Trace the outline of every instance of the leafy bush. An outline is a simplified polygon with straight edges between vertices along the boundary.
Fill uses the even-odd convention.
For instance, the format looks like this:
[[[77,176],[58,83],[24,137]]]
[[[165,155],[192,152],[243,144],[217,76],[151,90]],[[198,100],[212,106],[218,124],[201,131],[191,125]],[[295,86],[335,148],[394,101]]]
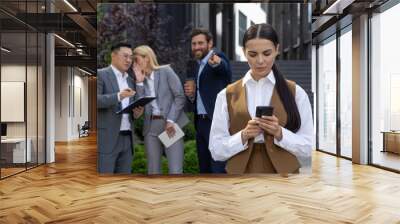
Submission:
[[[191,140],[186,142],[185,143],[184,149],[185,151],[184,157],[183,172],[186,174],[198,174],[199,172],[199,168],[198,161],[196,144],[195,140]]]
[[[192,23],[177,26],[175,19],[166,11],[170,7],[154,3],[142,4],[136,4],[122,3],[120,4],[98,4],[97,21],[97,64],[98,68],[105,67],[110,64],[110,50],[112,45],[119,42],[125,42],[130,43],[134,47],[145,44],[150,46],[154,50],[160,64],[170,64],[176,73],[183,79],[186,73],[186,64],[190,57],[188,53],[190,50],[190,33],[192,29]],[[174,34],[168,29],[173,26],[175,31]]]
[[[183,129],[185,134],[184,141],[184,157],[183,172],[186,174],[197,174],[199,173],[197,153],[195,138],[194,117],[193,113],[186,113],[190,121]],[[132,172],[140,174],[147,174],[147,163],[145,152],[145,146],[141,143],[139,144],[135,144],[135,153],[134,158],[132,164]],[[134,121],[135,134],[143,143],[144,139],[142,133],[144,121],[143,116],[142,117]],[[165,154],[162,158],[162,174],[168,174],[168,164]]]
[[[186,141],[195,140],[196,133],[194,125],[194,114],[192,113],[186,113],[190,121],[186,126],[184,126],[183,131],[185,134],[184,139],[185,143]]]
[[[144,119],[143,117],[145,116],[141,116],[140,118],[134,120],[134,133],[143,143],[144,139],[143,132],[142,132],[144,124]]]
[[[147,174],[147,167],[145,153],[143,144],[136,144],[135,147],[135,151],[134,158],[132,164],[132,173],[143,174]]]
[[[195,136],[196,134],[194,126],[194,117],[193,113],[186,113],[190,121],[185,127],[184,125],[183,132],[185,133],[184,140],[185,142],[191,140],[195,140]],[[137,137],[143,142],[144,141],[144,137],[142,134],[142,133],[144,122],[143,116],[142,116],[139,118],[134,120],[134,132]]]
[[[195,140],[191,140],[184,143],[184,157],[183,170],[184,174],[197,174],[199,173],[197,153]],[[147,165],[146,158],[144,150],[144,144],[136,144],[135,147],[135,155],[132,164],[132,172],[138,174],[147,174]],[[168,165],[166,157],[163,156],[162,161],[162,174],[168,174]]]

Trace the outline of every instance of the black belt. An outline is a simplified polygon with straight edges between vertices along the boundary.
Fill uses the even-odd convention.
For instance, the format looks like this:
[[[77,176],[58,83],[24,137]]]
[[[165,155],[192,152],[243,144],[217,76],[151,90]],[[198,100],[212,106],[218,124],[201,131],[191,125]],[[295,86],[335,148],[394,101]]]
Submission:
[[[159,115],[151,115],[150,118],[152,120],[162,120],[165,118],[163,116]]]
[[[196,115],[197,117],[197,119],[209,119],[207,115],[208,114],[200,114]]]
[[[130,130],[122,130],[121,132],[120,130],[120,135],[124,135],[124,136],[128,135],[132,135],[132,131]]]

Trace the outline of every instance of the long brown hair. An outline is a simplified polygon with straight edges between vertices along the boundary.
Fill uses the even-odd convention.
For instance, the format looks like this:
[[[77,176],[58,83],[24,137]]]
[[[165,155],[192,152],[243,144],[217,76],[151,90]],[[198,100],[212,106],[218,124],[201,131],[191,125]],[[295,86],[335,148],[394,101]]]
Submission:
[[[272,68],[276,81],[276,89],[286,111],[287,115],[287,122],[285,128],[293,132],[297,132],[301,125],[301,120],[298,108],[296,103],[295,98],[289,89],[284,75],[280,72],[275,63]],[[265,39],[269,40],[274,43],[276,48],[279,43],[278,36],[276,32],[271,25],[264,23],[260,24],[256,24],[249,27],[245,33],[242,42],[242,43],[245,48],[247,41],[253,39]]]

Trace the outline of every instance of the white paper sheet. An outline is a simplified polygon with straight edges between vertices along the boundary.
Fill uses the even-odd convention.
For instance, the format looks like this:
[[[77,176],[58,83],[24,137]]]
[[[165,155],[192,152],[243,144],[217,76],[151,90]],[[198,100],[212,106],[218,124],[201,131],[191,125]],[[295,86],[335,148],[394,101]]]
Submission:
[[[175,131],[175,135],[171,138],[170,139],[166,131],[163,132],[158,136],[159,138],[166,148],[170,147],[173,144],[184,136],[184,134],[181,128],[175,123],[174,122],[174,126],[176,133]]]

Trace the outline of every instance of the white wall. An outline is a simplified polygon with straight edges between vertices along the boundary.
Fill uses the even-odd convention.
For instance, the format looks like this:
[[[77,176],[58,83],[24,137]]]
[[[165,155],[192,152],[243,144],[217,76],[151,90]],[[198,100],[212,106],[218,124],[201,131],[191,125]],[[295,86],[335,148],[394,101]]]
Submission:
[[[1,68],[1,80],[4,81],[18,81],[25,82],[26,69],[25,65],[13,64],[10,64],[6,65],[2,65]],[[7,137],[25,137],[25,122],[7,122]],[[1,108],[1,110],[7,110],[7,108]]]
[[[68,141],[68,123],[67,125],[69,115],[68,110],[69,103],[68,102],[69,98],[68,94],[69,92],[68,87],[69,89],[69,84],[68,67],[55,67],[55,106],[55,141]]]
[[[26,74],[26,68],[24,63],[24,65],[14,64],[7,64],[1,66],[1,80],[4,81],[8,81],[12,82],[15,81],[22,82],[26,82],[25,78]],[[7,123],[7,133],[8,137],[24,137],[25,135],[25,123],[23,122],[9,122],[11,123]],[[32,68],[28,66],[27,70],[31,70]],[[9,108],[1,108],[1,110],[6,110]]]
[[[251,24],[250,20],[256,24],[261,23],[265,23],[267,18],[267,16],[265,12],[261,9],[261,3],[251,3],[253,4],[245,3],[236,3],[238,4],[234,4],[234,8],[235,30],[235,41],[234,39],[235,47],[235,59],[239,61],[246,61],[242,48],[238,43],[238,40],[242,37],[239,37],[239,11],[244,14],[247,18],[247,29]]]
[[[45,132],[44,127],[45,123],[44,116],[44,92],[45,94],[44,85],[44,75],[42,72],[42,67],[22,64],[12,63],[14,64],[3,64],[1,67],[2,82],[24,82],[26,87],[26,107],[24,102],[19,112],[25,114],[26,111],[26,120],[19,122],[7,122],[7,138],[24,138],[25,134],[30,141],[30,144],[32,159],[31,161],[36,162],[37,154],[38,153],[39,163],[44,163],[45,144],[44,137]],[[11,113],[17,113],[10,107],[1,107],[2,112]],[[22,89],[22,94],[25,92]],[[2,98],[7,96],[2,95]]]
[[[25,82],[9,82],[1,81],[1,108],[3,108],[1,111],[1,122],[24,122],[25,120],[24,116],[25,88]]]
[[[28,126],[28,138],[34,129],[36,137],[36,122],[37,118],[36,109],[37,101],[36,96],[36,80],[31,80],[30,75],[32,74],[36,74],[36,67],[32,66],[28,66],[17,64],[6,64],[1,66],[1,80],[7,82],[7,81],[12,82],[26,82],[25,77],[26,79],[26,72],[28,73],[29,85],[32,86],[32,84],[35,88],[27,88],[27,106],[30,108],[27,108],[27,119],[29,123]],[[7,137],[25,137],[25,130],[26,122],[7,122]],[[1,110],[8,110],[11,108],[1,108]],[[37,105],[40,107],[41,105]]]
[[[71,124],[72,130],[71,135],[75,138],[77,138],[79,134],[77,128],[78,124],[82,126],[86,120],[87,122],[88,120],[88,77],[86,76],[84,77],[80,75],[84,75],[80,71],[75,69],[74,72],[74,93],[73,91],[74,97],[73,95],[74,102],[72,125]]]
[[[75,68],[69,67],[56,67],[56,75],[55,108],[55,124],[56,126],[55,141],[70,141],[79,138],[78,128],[78,124],[82,126],[88,119],[88,78],[83,76],[84,74]]]

